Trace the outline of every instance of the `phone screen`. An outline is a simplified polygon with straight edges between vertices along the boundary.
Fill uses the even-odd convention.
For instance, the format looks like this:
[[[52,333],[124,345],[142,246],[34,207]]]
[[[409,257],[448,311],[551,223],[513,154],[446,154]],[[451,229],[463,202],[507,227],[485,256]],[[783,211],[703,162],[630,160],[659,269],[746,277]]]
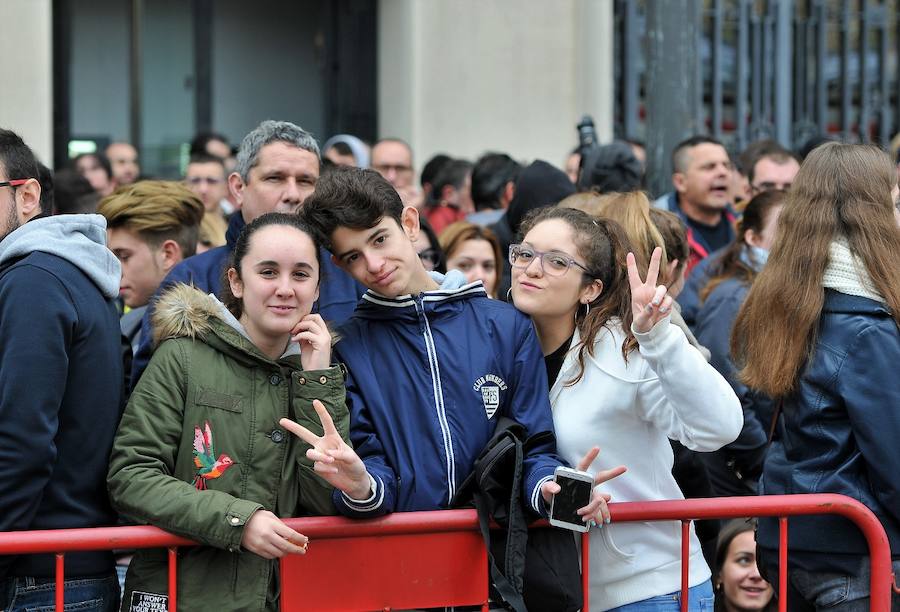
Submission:
[[[591,498],[592,482],[568,478],[561,474],[555,479],[561,490],[554,497],[552,509],[552,518],[559,521],[580,525],[584,522],[581,516],[577,514],[577,510],[589,504]]]

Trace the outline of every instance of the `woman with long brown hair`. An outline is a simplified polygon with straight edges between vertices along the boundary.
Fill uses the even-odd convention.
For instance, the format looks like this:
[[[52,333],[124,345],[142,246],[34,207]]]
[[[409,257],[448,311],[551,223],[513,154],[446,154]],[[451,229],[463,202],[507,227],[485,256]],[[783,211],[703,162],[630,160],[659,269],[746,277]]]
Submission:
[[[900,460],[900,377],[896,376],[900,358],[900,268],[900,235],[895,208],[898,193],[896,168],[887,154],[872,146],[829,143],[812,150],[799,171],[780,216],[778,237],[764,269],[757,277],[735,322],[731,346],[745,384],[774,398],[781,405],[778,435],[771,445],[760,482],[761,494],[838,493],[854,497],[873,510],[885,527],[895,556],[894,571],[900,573],[900,479],[896,478]],[[790,533],[789,601],[792,610],[867,610],[869,606],[869,550],[860,532],[845,519],[834,516],[792,518]],[[777,562],[778,521],[761,519],[758,536],[762,565],[771,570]],[[899,610],[900,600],[896,594],[892,604]]]
[[[735,368],[730,355],[730,340],[733,324],[753,281],[765,265],[776,235],[778,219],[785,197],[785,192],[770,189],[752,198],[745,208],[734,239],[730,245],[717,254],[706,269],[707,283],[699,292],[701,307],[697,313],[694,328],[698,340],[709,349],[711,356],[710,363],[729,381],[744,406],[745,423],[741,434],[737,440],[716,452],[702,455],[716,496],[755,495],[767,444],[767,433],[772,417],[772,403],[769,397],[751,391],[737,379]]]
[[[662,248],[655,248],[641,272],[626,236],[618,223],[573,209],[554,207],[537,210],[524,221],[522,242],[510,246],[513,305],[532,318],[545,359],[559,453],[574,466],[598,440],[603,452],[589,469],[626,465],[629,471],[604,485],[617,502],[684,498],[672,475],[673,455],[668,438],[676,439],[691,449],[712,451],[735,439],[742,425],[740,405],[728,384],[687,341],[683,333],[668,321],[673,301],[665,285],[659,284]],[[681,577],[679,526],[671,522],[604,524],[591,533],[591,606],[599,610],[677,610]],[[692,532],[690,540],[689,610],[710,610],[713,604],[709,570],[703,558],[697,538]]]

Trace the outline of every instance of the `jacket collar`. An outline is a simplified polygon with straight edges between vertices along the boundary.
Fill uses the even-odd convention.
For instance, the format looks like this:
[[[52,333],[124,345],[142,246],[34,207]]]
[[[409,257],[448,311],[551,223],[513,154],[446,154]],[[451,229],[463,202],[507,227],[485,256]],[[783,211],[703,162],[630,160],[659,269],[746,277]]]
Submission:
[[[423,292],[415,296],[407,294],[392,298],[381,295],[376,292],[369,290],[364,294],[355,313],[364,317],[377,317],[382,316],[395,317],[409,314],[416,316],[416,303],[420,302],[423,308],[434,311],[440,311],[443,305],[478,296],[487,297],[482,281],[479,280],[454,289],[440,289]]]
[[[226,243],[229,251],[233,250],[236,242],[241,232],[246,224],[239,209],[233,213],[229,219],[226,235]]]
[[[834,313],[880,315],[891,317],[892,313],[886,304],[868,298],[846,294],[830,289],[825,289],[825,300],[823,308],[823,312]]]

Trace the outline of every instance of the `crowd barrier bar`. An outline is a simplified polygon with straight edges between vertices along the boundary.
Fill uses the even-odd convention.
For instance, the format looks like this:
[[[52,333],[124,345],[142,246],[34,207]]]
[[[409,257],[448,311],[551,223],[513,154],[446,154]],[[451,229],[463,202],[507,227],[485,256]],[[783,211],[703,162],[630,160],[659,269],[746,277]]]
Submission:
[[[609,507],[614,522],[674,520],[682,522],[681,608],[687,611],[690,531],[690,520],[750,517],[778,517],[780,526],[779,610],[787,611],[787,528],[789,516],[804,515],[837,514],[855,522],[868,542],[871,562],[870,609],[874,612],[890,612],[892,584],[891,552],[884,528],[872,512],[856,500],[839,494],[798,495],[721,498],[644,502],[611,503]],[[47,553],[56,554],[56,610],[64,611],[64,556],[66,552],[138,548],[167,548],[169,563],[169,611],[176,612],[177,584],[177,547],[197,545],[193,541],[170,534],[154,527],[136,526],[83,529],[71,529],[0,533],[0,555]],[[310,537],[311,549],[329,541],[339,546],[342,540],[374,539],[382,556],[374,562],[386,564],[384,538],[394,536],[420,536],[428,534],[462,534],[469,537],[478,532],[478,521],[474,510],[450,510],[435,512],[398,513],[377,519],[358,521],[333,517],[286,519],[288,525]],[[589,551],[586,536],[582,540],[583,582],[585,586],[585,612],[588,608]],[[484,575],[484,599],[479,602],[486,611],[487,578],[485,553],[482,546],[478,569],[470,574]],[[349,586],[344,573],[339,573],[342,582],[335,591],[343,598]],[[466,567],[471,570],[471,559],[457,559]]]
[[[843,495],[828,494],[733,497],[645,502],[611,503],[609,507],[613,522],[626,522],[676,520],[682,521],[681,610],[688,611],[689,544],[690,520],[754,517],[779,517],[779,611],[788,611],[787,592],[788,516],[833,514],[842,516],[854,522],[864,535],[869,547],[871,565],[870,608],[871,612],[891,612],[891,591],[899,592],[892,574],[890,546],[884,529],[877,517],[865,506],[856,500]]]
[[[391,562],[392,538],[419,538],[437,534],[449,537],[438,543],[445,551],[462,542],[469,547],[465,550],[473,551],[472,543],[478,544],[478,559],[469,557],[452,559],[463,572],[457,572],[456,577],[468,580],[468,584],[448,583],[443,584],[447,592],[470,594],[477,592],[477,598],[460,604],[481,605],[484,612],[488,611],[488,564],[476,512],[472,510],[444,510],[446,511],[396,513],[375,519],[357,520],[335,517],[312,517],[284,519],[287,525],[310,538],[310,552],[305,556],[291,555],[289,561],[314,560],[313,551],[319,555],[323,549],[352,545],[368,540],[368,545],[355,553],[364,554],[367,549],[378,554],[371,562],[387,568]],[[119,549],[168,548],[168,612],[177,612],[177,548],[199,545],[193,541],[150,526],[114,527],[8,532],[0,533],[0,555],[41,554],[56,554],[55,603],[57,612],[64,612],[64,553]],[[361,591],[372,586],[379,576],[369,576],[367,580],[348,583],[346,571],[334,572],[331,576],[342,581],[333,583],[335,599],[339,602],[348,601],[348,589],[355,584]],[[582,535],[582,564],[587,571],[583,572],[584,612],[588,612],[589,542],[587,533]],[[428,580],[428,588],[439,589],[441,585],[433,581],[433,576],[401,576],[407,580]],[[320,581],[317,585],[319,591],[327,591],[329,587]],[[546,521],[540,521],[531,526],[541,528],[548,526]],[[350,610],[339,603],[328,609]],[[319,568],[316,578],[321,579],[324,574]]]

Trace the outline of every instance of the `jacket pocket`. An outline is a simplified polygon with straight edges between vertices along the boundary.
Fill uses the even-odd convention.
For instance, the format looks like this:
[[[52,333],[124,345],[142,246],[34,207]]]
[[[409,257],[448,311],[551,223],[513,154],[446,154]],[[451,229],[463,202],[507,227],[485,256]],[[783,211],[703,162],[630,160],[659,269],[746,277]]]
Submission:
[[[608,525],[603,528],[597,529],[600,534],[601,548],[604,548],[612,558],[616,558],[626,563],[630,564],[634,562],[635,555],[621,550],[615,543],[611,532],[615,530]]]
[[[243,409],[243,398],[226,394],[210,389],[199,388],[197,394],[196,405],[200,406],[216,408],[236,413],[241,413]]]

